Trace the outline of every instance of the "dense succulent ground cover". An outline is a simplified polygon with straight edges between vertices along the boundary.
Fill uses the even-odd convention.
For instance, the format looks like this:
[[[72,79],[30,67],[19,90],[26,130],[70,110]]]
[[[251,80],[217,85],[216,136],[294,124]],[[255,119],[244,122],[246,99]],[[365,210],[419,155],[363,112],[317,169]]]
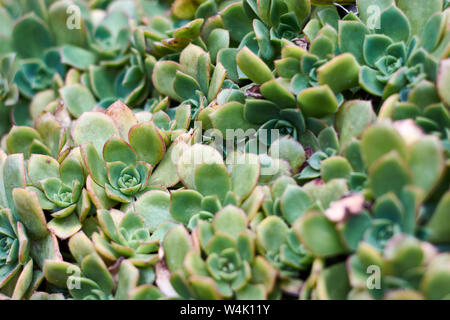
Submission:
[[[0,298],[8,299],[450,299],[450,4],[448,0],[365,0],[349,1],[300,0],[0,0]]]

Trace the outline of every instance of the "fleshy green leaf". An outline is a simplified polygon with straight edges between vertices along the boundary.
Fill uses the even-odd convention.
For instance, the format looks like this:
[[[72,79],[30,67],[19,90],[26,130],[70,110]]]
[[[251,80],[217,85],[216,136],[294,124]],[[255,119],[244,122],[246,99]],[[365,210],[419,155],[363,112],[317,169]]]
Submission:
[[[139,197],[135,203],[135,212],[139,215],[144,219],[145,225],[151,232],[155,231],[160,224],[164,222],[173,220],[170,214],[169,206],[170,204],[170,195],[166,192],[157,190],[153,190],[146,193]]]
[[[287,88],[282,84],[282,80],[277,79],[273,79],[265,82],[260,88],[261,94],[267,99],[279,105],[281,109],[288,108],[296,108],[296,100],[293,94],[289,92]]]
[[[229,130],[233,133],[237,133],[234,131],[240,129],[244,131],[255,128],[255,127],[244,118],[244,105],[238,102],[229,102],[219,108],[209,115],[210,118],[215,128],[219,130],[227,139],[231,139],[233,137],[227,137],[227,130]]]
[[[29,235],[33,238],[39,239],[47,235],[48,231],[47,229],[46,222],[43,210],[40,206],[36,193],[23,189],[19,188],[15,188],[12,192],[15,207],[20,218],[22,222],[25,226]]]
[[[369,167],[382,156],[393,150],[395,150],[401,158],[406,159],[406,145],[402,138],[395,130],[392,126],[386,123],[381,123],[372,126],[365,131],[362,137],[362,156],[367,166]]]
[[[396,3],[399,9],[407,16],[411,26],[411,31],[412,35],[420,36],[422,31],[422,30],[431,16],[436,13],[441,12],[442,8],[442,0],[431,0],[426,2],[426,5],[423,1],[417,0],[397,0]]]
[[[175,220],[179,221],[186,225],[189,221],[192,216],[200,212],[202,208],[202,201],[203,197],[199,192],[192,190],[178,190],[171,193],[170,212],[172,216]]]
[[[321,257],[329,257],[345,253],[346,250],[342,243],[337,230],[335,229],[334,224],[321,214],[317,212],[310,212],[299,219],[294,225],[294,231],[304,245],[315,255]]]
[[[47,178],[55,178],[59,177],[59,165],[57,161],[50,156],[40,155],[35,155],[31,156],[28,162],[27,173],[32,182],[36,186],[40,186],[40,181],[41,181]]]
[[[53,218],[47,225],[49,230],[51,230],[58,238],[62,239],[66,239],[68,238],[77,232],[82,228],[82,224],[81,224],[77,215],[75,214],[71,214],[67,216],[59,218]]]
[[[102,154],[103,148],[107,140],[115,134],[119,134],[119,132],[113,121],[106,115],[102,113],[98,112],[84,112],[78,119],[75,123],[72,129],[72,135],[74,142],[80,145],[85,144],[83,143],[91,142],[99,154]]]
[[[59,90],[60,94],[67,108],[71,114],[76,118],[80,117],[84,113],[92,110],[96,103],[96,102],[90,91],[85,87],[78,84],[74,84],[63,87]]]
[[[304,214],[313,203],[309,195],[298,186],[294,185],[288,185],[284,192],[282,196],[280,205],[283,216],[288,223],[292,224],[300,217]]]
[[[376,118],[376,116],[373,110],[371,102],[356,100],[347,101],[343,106],[341,106],[336,116],[336,129],[340,132],[339,140],[341,148],[345,148],[353,138],[359,138],[359,137],[367,126],[371,124]]]
[[[341,52],[348,52],[352,54],[361,65],[364,61],[363,52],[363,46],[365,37],[369,34],[369,30],[363,23],[355,21],[340,21],[339,28],[339,45]]]
[[[12,35],[12,44],[15,52],[16,52],[23,58],[41,58],[47,48],[52,47],[53,43],[49,30],[42,20],[32,13],[31,13],[24,16],[19,20],[15,24]],[[26,42],[23,37],[27,35],[33,35],[26,38]]]
[[[222,202],[227,194],[231,187],[231,182],[230,175],[224,165],[215,163],[203,163],[195,169],[194,179],[195,189],[200,192],[204,196],[213,195],[217,195]]]
[[[145,123],[137,124],[130,129],[128,138],[131,145],[136,152],[137,159],[144,161],[154,166],[161,160],[166,150],[165,144],[163,139],[160,133],[153,123],[154,122],[147,122]]]
[[[259,178],[260,168],[259,160],[257,156],[252,154],[246,154],[244,155],[240,154],[235,157],[234,162],[232,166],[231,173],[231,188],[234,193],[241,199],[247,198],[257,184]]]
[[[403,41],[407,43],[411,34],[411,26],[405,14],[399,9],[395,6],[391,6],[382,12],[380,18],[380,30],[377,30],[377,32],[385,35],[391,38],[394,42],[398,42]]]
[[[412,174],[412,180],[414,184],[422,188],[427,194],[431,191],[439,180],[443,173],[444,169],[444,160],[439,141],[432,136],[425,137],[415,143],[410,147],[408,163]]]
[[[342,178],[349,179],[352,169],[349,163],[346,158],[338,156],[333,156],[335,157],[330,157],[326,159],[321,162],[321,176],[325,183],[333,179]]]
[[[264,249],[268,252],[278,252],[283,244],[287,241],[288,231],[288,227],[284,221],[280,218],[276,216],[271,216],[264,219],[257,227],[256,232],[258,241],[259,241]]]
[[[242,48],[237,55],[237,63],[239,67],[246,76],[254,82],[258,84],[262,84],[269,80],[273,79],[273,75],[271,71],[264,62],[247,47]]]
[[[403,187],[410,183],[412,179],[411,175],[403,161],[396,151],[392,151],[380,157],[372,166],[369,173],[371,189],[376,197],[380,196],[390,191],[394,192],[398,196],[400,197]]]
[[[320,118],[334,113],[338,108],[338,102],[335,95],[328,85],[322,86],[306,89],[301,92],[297,97],[300,108],[305,115],[309,117],[316,117]]]
[[[183,263],[186,255],[192,248],[191,240],[189,235],[183,226],[176,226],[169,231],[165,237],[162,243],[164,250],[164,257],[168,267],[171,272],[179,270],[183,267]]]
[[[233,3],[225,8],[220,14],[221,17],[226,28],[230,33],[230,36],[235,40],[240,42],[248,33],[252,31],[252,25],[250,20],[248,19],[244,9],[242,3]]]
[[[116,136],[112,136],[105,144],[103,150],[103,157],[106,162],[110,162],[119,161],[128,165],[136,165],[136,154],[132,148],[123,140]]]
[[[240,209],[233,206],[229,205],[217,212],[212,223],[213,227],[216,232],[222,232],[236,239],[240,233],[245,231],[247,228],[247,217],[245,213]]]
[[[360,68],[357,62],[352,54],[345,53],[336,57],[327,63],[321,66],[318,70],[318,79],[319,85],[327,85],[336,93],[358,86],[358,77]]]
[[[448,208],[450,204],[450,192],[446,192],[442,197],[436,209],[427,225],[428,230],[430,231],[429,240],[434,243],[446,243],[450,237],[450,225],[449,212]]]

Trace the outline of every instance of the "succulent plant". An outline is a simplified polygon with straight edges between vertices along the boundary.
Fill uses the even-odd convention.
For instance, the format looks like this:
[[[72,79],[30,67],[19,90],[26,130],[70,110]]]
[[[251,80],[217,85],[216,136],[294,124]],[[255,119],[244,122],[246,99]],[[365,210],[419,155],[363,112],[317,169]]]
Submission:
[[[163,241],[165,259],[168,269],[172,272],[171,283],[176,292],[183,298],[212,299],[228,298],[247,299],[266,299],[274,288],[276,272],[270,265],[265,258],[256,255],[254,249],[254,236],[245,228],[248,222],[245,213],[235,206],[229,205],[218,212],[211,223],[206,221],[199,221],[193,235],[200,244],[200,248],[196,248],[186,230],[181,226],[175,227],[169,231]],[[201,252],[205,253],[206,258],[202,258]]]
[[[117,261],[117,258],[124,257],[137,267],[148,267],[155,263],[157,259],[157,252],[159,248],[159,239],[152,238],[148,229],[145,225],[144,220],[139,214],[131,212],[125,213],[113,209],[109,211],[105,210],[98,211],[97,215],[102,231],[102,235],[97,233],[92,236],[94,245],[97,251],[108,260]]]
[[[310,266],[313,260],[313,256],[306,250],[294,233],[280,217],[275,215],[267,217],[258,224],[256,228],[257,243],[259,248],[272,265],[274,265],[287,284],[295,283],[295,281],[301,271],[306,271]],[[288,285],[286,289],[282,283],[282,288],[289,293],[292,289]],[[301,284],[300,280],[297,284]]]
[[[129,53],[119,61],[104,62],[103,65],[89,65],[89,79],[92,90],[96,97],[101,100],[97,103],[101,106],[107,107],[116,100],[121,99],[131,107],[139,106],[144,103],[151,91],[151,76],[155,61],[155,57],[139,51],[145,51],[145,43],[143,48],[131,48]]]
[[[363,242],[359,246],[357,252],[348,259],[349,279],[353,289],[349,292],[349,298],[356,299],[363,297],[371,299],[412,299],[416,300],[429,299],[445,299],[449,289],[448,276],[448,253],[437,253],[429,243],[420,241],[412,237],[399,235],[389,241],[384,252],[380,252],[369,244]],[[381,277],[378,284],[372,282],[370,288],[366,285],[370,280],[364,270],[371,266],[377,267]],[[413,254],[415,259],[410,258]]]
[[[125,11],[118,8],[115,10],[113,9],[109,12],[103,15],[99,21],[95,21],[89,26],[87,34],[88,45],[90,49],[100,57],[100,59],[109,60],[113,60],[122,58],[121,55],[126,54],[130,44],[131,26]]]
[[[12,287],[13,293],[12,297],[16,299],[21,299],[27,292],[31,280],[33,265],[33,261],[29,259],[29,244],[26,232],[24,226],[19,222],[15,222],[10,210],[5,208],[0,211],[1,227],[1,236],[0,240],[1,246],[1,271],[2,276],[0,284],[0,288],[5,288],[11,280],[19,274],[17,281]]]
[[[118,137],[114,136],[106,142],[104,147],[103,166],[98,165],[102,160],[94,148],[92,144],[88,144],[82,147],[83,156],[86,161],[86,165],[88,169],[93,175],[94,182],[104,188],[106,193],[110,199],[126,203],[130,202],[133,196],[144,189],[147,186],[152,167],[148,163],[144,162],[137,162],[136,152],[123,140]],[[118,148],[122,150],[116,154]]]
[[[379,113],[379,118],[388,118],[395,120],[413,119],[425,132],[434,134],[440,138],[447,153],[449,148],[448,142],[449,138],[448,128],[449,126],[449,115],[445,100],[445,94],[442,96],[442,85],[447,81],[443,79],[438,89],[435,84],[427,80],[423,80],[416,84],[409,94],[407,101],[403,101],[399,95],[393,95],[383,103]],[[446,69],[445,59],[440,69],[441,78],[445,77]]]
[[[59,287],[67,289],[71,297],[75,299],[88,300],[106,300],[117,299],[121,300],[130,299],[157,299],[163,296],[161,292],[154,286],[146,282],[146,278],[129,260],[122,260],[114,270],[114,276],[96,252],[94,246],[84,233],[80,232],[75,235],[70,239],[69,244],[70,251],[76,259],[76,264],[61,261],[47,260],[45,263],[43,272],[47,281]]]
[[[18,89],[17,85],[13,82],[15,74],[14,71],[14,55],[10,54],[10,55],[3,56],[0,60],[0,67],[1,65],[0,74],[0,101],[3,105],[7,106],[12,105],[16,103],[18,99]]]
[[[0,299],[64,300],[187,299],[450,299],[450,192],[450,95],[450,9],[448,0],[124,0],[54,0],[22,1],[0,0],[0,208]]]
[[[226,71],[221,64],[216,65],[210,79],[210,59],[209,54],[200,47],[190,43],[180,54],[180,64],[170,61],[160,61],[155,64],[153,72],[153,82],[157,90],[167,96],[178,101],[195,100],[197,107],[200,105],[199,97],[206,97],[208,102],[214,100],[221,88],[225,77]]]
[[[91,207],[91,203],[85,188],[85,174],[83,170],[79,149],[73,151],[59,164],[56,160],[49,156],[35,154],[31,156],[27,164],[27,174],[32,184],[26,189],[37,194],[41,208],[49,211],[53,219],[49,222],[48,226],[59,238],[66,238],[70,236],[81,228],[81,224],[85,219]],[[66,227],[71,226],[69,230]]]
[[[307,240],[306,227],[313,221],[323,221],[323,228],[334,228],[332,223],[337,223],[336,227],[337,231],[336,235],[340,234],[340,245],[335,247],[336,243],[322,253],[328,255],[338,254],[347,250],[355,250],[360,241],[365,241],[382,251],[389,239],[400,233],[415,234],[420,237],[421,233],[426,232],[418,225],[422,224],[417,211],[423,204],[424,200],[428,198],[431,191],[439,186],[444,167],[442,147],[437,139],[431,136],[406,143],[403,137],[411,137],[411,131],[418,128],[408,122],[402,123],[402,129],[399,124],[400,135],[393,127],[386,123],[376,124],[367,129],[362,137],[361,149],[363,158],[368,168],[368,177],[363,190],[367,196],[358,194],[350,195],[335,200],[322,207],[324,215],[318,214],[303,215],[296,223],[296,229],[304,244],[308,247],[307,243],[314,244],[314,239]],[[322,179],[331,182],[350,176],[351,168],[346,158],[332,157],[322,163]],[[399,149],[393,146],[384,145],[385,149],[373,147],[373,139],[380,139],[385,134],[392,135],[392,142],[397,136]],[[395,170],[392,166],[398,166],[399,171],[396,182],[388,186],[380,181],[385,181],[386,177],[394,174]],[[426,164],[434,160],[433,170],[429,171],[425,178],[424,172],[425,168],[421,169],[423,158],[427,158]],[[366,198],[375,202],[368,211],[365,204]],[[399,151],[410,160],[406,164],[401,164],[401,157]],[[416,151],[428,149],[426,155],[417,156]],[[318,249],[317,254],[323,250],[325,246]],[[311,186],[308,184],[303,187],[307,190]],[[412,207],[408,206],[411,202],[416,205]],[[440,219],[437,214],[434,219]],[[330,174],[330,179],[326,177]]]
[[[36,119],[34,127],[22,126],[14,126],[9,132],[3,142],[3,147],[9,154],[22,153],[26,159],[30,158],[32,154],[36,154],[47,155],[56,158],[64,151],[67,146],[68,138],[64,124],[53,115],[49,113],[46,113]]]
[[[174,220],[182,223],[191,230],[195,228],[200,220],[211,221],[217,212],[227,205],[233,205],[238,206],[245,211],[251,217],[257,212],[261,191],[257,186],[260,172],[260,164],[257,156],[238,153],[234,153],[224,162],[220,153],[211,146],[199,144],[194,145],[185,147],[178,160],[177,170],[179,178],[185,186],[193,190],[178,190],[171,193],[170,213]],[[239,181],[242,176],[247,177],[245,182]],[[187,208],[185,203],[190,203]]]
[[[56,238],[47,228],[44,214],[38,203],[37,196],[28,192],[25,188],[25,183],[23,155],[19,154],[7,156],[2,150],[1,155],[1,185],[0,189],[1,199],[0,219],[1,267],[0,295],[5,299],[28,299],[41,284],[43,280],[42,267],[45,259],[63,260],[62,258]]]
[[[366,20],[366,24],[356,21],[343,21],[340,26],[339,43],[341,52],[352,52],[362,65],[360,73],[359,82],[363,89],[374,95],[381,96],[385,99],[392,94],[399,92],[401,96],[407,96],[411,88],[423,79],[435,80],[438,64],[433,54],[433,49],[439,45],[439,35],[431,35],[431,25],[437,20],[443,20],[445,15],[440,13],[442,9],[442,1],[433,1],[429,6],[422,17],[413,17],[411,3],[400,1],[396,6],[392,0],[392,5],[386,5],[383,9],[377,22],[380,31],[373,29],[373,21]],[[360,1],[360,8],[367,6],[366,1]],[[423,4],[415,2],[420,8]],[[429,21],[430,25],[424,25]],[[430,44],[426,43],[430,38]],[[428,19],[434,15],[433,19]]]
[[[128,124],[120,123],[119,129],[113,121],[125,118],[126,114],[116,113],[123,109],[123,104],[113,104],[107,111],[107,114],[96,112],[84,113],[74,125],[72,135],[74,140],[81,145],[81,151],[82,157],[89,174],[87,181],[87,189],[91,196],[95,198],[94,202],[98,208],[111,207],[114,201],[125,203],[132,201],[137,194],[144,191],[148,184],[152,168],[161,160],[166,149],[165,143],[159,131],[152,122],[145,122],[139,123],[135,116],[131,112],[126,120]],[[95,132],[91,129],[93,125],[97,128]]]
[[[42,59],[30,60],[21,64],[15,76],[14,82],[15,81],[21,94],[28,99],[32,99],[37,92],[46,90],[52,87],[57,87],[65,76],[66,67],[62,64],[59,51],[55,50],[49,50],[44,55]]]
[[[244,111],[244,118],[250,122],[261,125],[259,130],[276,129],[283,135],[289,134],[300,142],[311,144],[311,139],[318,141],[313,133],[319,134],[324,125],[313,118],[323,118],[334,114],[343,101],[342,91],[350,89],[357,86],[359,67],[354,57],[348,54],[342,54],[330,59],[322,59],[291,43],[284,46],[282,50],[282,59],[275,61],[276,70],[280,77],[275,79],[269,68],[253,53],[247,48],[242,49],[237,56],[237,63],[241,70],[249,76],[254,83],[260,84],[257,98],[247,98]],[[319,147],[317,142],[313,147],[314,151],[318,151]],[[324,41],[331,44],[331,40],[325,35]],[[329,25],[325,30],[336,33]],[[340,77],[338,82],[336,78],[338,73]]]

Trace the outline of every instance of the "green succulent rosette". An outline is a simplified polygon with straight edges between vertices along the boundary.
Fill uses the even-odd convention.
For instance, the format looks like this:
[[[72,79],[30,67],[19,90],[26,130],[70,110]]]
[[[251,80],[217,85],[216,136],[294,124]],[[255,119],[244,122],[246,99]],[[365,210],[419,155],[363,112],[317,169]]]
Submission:
[[[130,261],[126,260],[120,261],[118,265],[113,269],[109,268],[96,252],[93,244],[82,231],[73,236],[69,242],[69,249],[76,259],[76,264],[74,264],[62,261],[48,260],[45,263],[43,272],[47,281],[56,286],[65,289],[71,298],[79,300],[96,300],[157,299],[162,297],[161,292],[149,282],[147,282],[148,278],[135,267]]]
[[[437,253],[429,243],[420,241],[412,237],[399,235],[389,241],[383,253],[366,243],[361,243],[355,255],[351,256],[348,260],[350,282],[352,286],[349,296],[354,299],[362,298],[395,300],[400,299],[412,299],[416,300],[431,299],[445,299],[448,292],[448,266],[448,253]],[[376,272],[380,277],[377,283],[368,277]],[[371,266],[373,270],[370,274],[361,272]],[[406,258],[416,253],[417,259]]]
[[[98,112],[88,112],[78,119],[74,126],[72,133],[73,139],[81,145],[81,153],[83,161],[89,175],[87,179],[87,189],[97,208],[111,208],[116,202],[129,203],[139,194],[146,190],[152,169],[162,158],[166,150],[165,142],[159,129],[145,116],[140,123],[136,116],[120,102],[110,106],[106,114]],[[122,118],[127,124],[118,122]],[[129,112],[122,114],[121,110]],[[91,130],[93,125],[95,129]],[[116,123],[120,124],[119,128]]]
[[[36,193],[41,208],[48,211],[52,219],[47,226],[60,238],[67,238],[76,232],[81,228],[82,223],[90,212],[91,204],[88,194],[84,187],[86,180],[79,149],[73,149],[60,164],[56,160],[49,156],[35,154],[30,157],[27,164],[27,174],[31,181],[30,185],[26,189]]]
[[[194,231],[193,236],[197,238],[200,243],[200,249],[194,247],[192,240],[186,230],[181,226],[176,227],[169,231],[163,241],[165,260],[168,268],[172,273],[170,281],[177,294],[185,298],[208,299],[233,298],[250,299],[267,298],[274,289],[276,272],[266,259],[254,253],[254,236],[246,229],[247,219],[245,213],[237,207],[230,205],[225,207],[216,214],[212,222],[200,221]],[[178,246],[178,250],[174,248],[175,243],[184,243],[182,247]],[[202,258],[200,251],[204,253],[206,258]]]
[[[22,271],[24,276],[20,276],[21,279],[13,287],[13,298],[21,299],[28,289],[30,273],[32,274],[33,262],[29,258],[29,243],[24,226],[19,222],[15,222],[9,209],[2,209],[0,212],[1,225],[0,246],[0,267],[2,278],[1,276],[0,288],[4,288],[14,278],[17,273],[21,274]]]
[[[102,234],[92,234],[94,245],[98,252],[108,260],[115,261],[121,257],[125,258],[138,267],[148,267],[153,265],[157,259],[157,252],[159,248],[159,239],[151,236],[149,230],[146,226],[144,220],[139,214],[130,212],[125,214],[116,210],[107,211],[103,210],[97,213],[102,230]],[[120,219],[120,224],[118,225],[114,222]]]

